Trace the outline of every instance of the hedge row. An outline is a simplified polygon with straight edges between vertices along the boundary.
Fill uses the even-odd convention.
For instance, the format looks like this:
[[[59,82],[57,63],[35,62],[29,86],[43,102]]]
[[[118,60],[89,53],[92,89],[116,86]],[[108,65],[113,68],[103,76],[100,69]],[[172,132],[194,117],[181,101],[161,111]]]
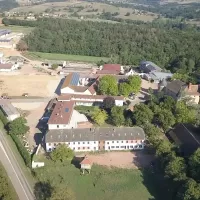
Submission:
[[[27,150],[23,145],[20,140],[16,135],[12,134],[10,134],[10,135],[14,142],[17,148],[25,163],[27,167],[31,167],[31,156]]]

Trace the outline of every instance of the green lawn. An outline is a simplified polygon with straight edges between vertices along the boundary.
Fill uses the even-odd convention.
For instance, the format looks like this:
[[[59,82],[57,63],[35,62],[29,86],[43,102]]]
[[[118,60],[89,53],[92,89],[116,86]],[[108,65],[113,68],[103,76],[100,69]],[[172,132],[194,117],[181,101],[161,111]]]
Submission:
[[[11,26],[0,26],[0,30],[3,29],[7,29],[12,31],[13,32],[17,32],[27,34],[28,34],[35,28],[31,27],[18,26],[14,26],[10,25]]]
[[[165,188],[162,181],[164,180],[157,179],[157,176],[147,171],[143,172],[137,170],[115,169],[117,168],[109,169],[101,166],[93,165],[90,176],[89,174],[84,175],[80,175],[80,170],[73,165],[68,163],[64,165],[60,163],[54,164],[49,160],[48,163],[44,168],[37,169],[35,170],[38,181],[50,183],[53,187],[64,186],[69,188],[73,190],[75,194],[77,200],[107,200],[111,199],[118,200],[128,199],[135,200],[143,200],[158,199],[167,200],[168,197],[164,194]]]
[[[23,54],[26,57],[33,60],[57,60],[70,61],[74,61],[91,62],[97,62],[102,60],[106,61],[110,58],[100,57],[89,56],[73,55],[61,54],[49,53],[33,52],[27,52]]]

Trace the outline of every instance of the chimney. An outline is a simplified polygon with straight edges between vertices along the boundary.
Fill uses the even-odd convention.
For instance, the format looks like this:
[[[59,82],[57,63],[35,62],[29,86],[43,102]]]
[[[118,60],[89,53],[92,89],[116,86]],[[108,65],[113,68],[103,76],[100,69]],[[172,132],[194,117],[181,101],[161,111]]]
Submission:
[[[188,86],[188,90],[191,90],[192,88],[192,83],[189,83]]]

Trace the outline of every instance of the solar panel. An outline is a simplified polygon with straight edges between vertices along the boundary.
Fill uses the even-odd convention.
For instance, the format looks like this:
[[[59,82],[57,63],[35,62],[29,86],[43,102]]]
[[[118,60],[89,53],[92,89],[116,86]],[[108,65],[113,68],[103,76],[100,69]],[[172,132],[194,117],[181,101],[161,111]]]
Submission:
[[[73,85],[78,85],[79,80],[80,76],[78,73],[74,73],[73,72],[72,77],[70,84]]]
[[[69,108],[65,108],[65,112],[69,112]]]

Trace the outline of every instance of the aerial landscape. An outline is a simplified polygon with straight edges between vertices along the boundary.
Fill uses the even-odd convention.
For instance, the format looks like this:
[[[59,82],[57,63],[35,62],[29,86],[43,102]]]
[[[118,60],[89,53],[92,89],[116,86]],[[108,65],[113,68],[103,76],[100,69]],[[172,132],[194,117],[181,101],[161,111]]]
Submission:
[[[139,200],[200,200],[200,0],[0,0],[0,200],[112,200],[130,199]]]

